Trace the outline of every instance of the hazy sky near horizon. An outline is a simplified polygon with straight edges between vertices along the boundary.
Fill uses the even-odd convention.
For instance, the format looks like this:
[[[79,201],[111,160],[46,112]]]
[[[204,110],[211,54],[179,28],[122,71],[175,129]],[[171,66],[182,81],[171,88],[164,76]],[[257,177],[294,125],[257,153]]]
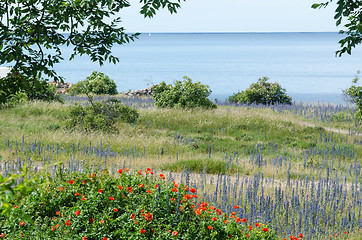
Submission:
[[[333,18],[335,9],[332,5],[325,9],[316,10],[311,8],[312,3],[324,2],[322,0],[187,0],[181,3],[182,7],[177,14],[171,14],[166,10],[159,11],[155,17],[151,19],[145,18],[139,14],[140,5],[138,0],[129,0],[132,6],[122,11],[122,20],[127,32],[337,32],[339,29],[335,26],[335,22]]]

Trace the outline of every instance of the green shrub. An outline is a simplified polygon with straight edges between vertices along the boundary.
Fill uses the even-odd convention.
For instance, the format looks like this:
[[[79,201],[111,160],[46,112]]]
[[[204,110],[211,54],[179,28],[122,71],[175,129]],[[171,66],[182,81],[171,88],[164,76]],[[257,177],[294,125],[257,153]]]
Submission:
[[[49,186],[40,187],[31,192],[24,201],[15,202],[8,217],[0,231],[5,239],[72,239],[105,240],[128,239],[132,240],[151,239],[217,240],[224,239],[259,239],[272,240],[277,239],[275,231],[262,223],[257,226],[246,218],[242,219],[239,215],[244,211],[235,204],[232,210],[236,213],[228,213],[206,202],[199,203],[200,194],[197,189],[166,180],[163,174],[156,176],[151,169],[136,171],[125,169],[119,169],[116,177],[110,177],[107,171],[94,173],[89,172],[58,175]],[[32,217],[25,220],[24,215]],[[253,231],[250,230],[249,225],[253,226]]]
[[[30,100],[56,101],[63,102],[59,95],[56,95],[56,87],[48,84],[45,79],[36,79],[33,84],[28,81],[21,76],[13,74],[0,79],[0,104],[14,105],[18,103]]]
[[[292,104],[292,98],[286,94],[286,90],[281,87],[279,83],[275,82],[276,83],[272,83],[266,82],[270,79],[267,77],[259,78],[257,82],[250,85],[249,88],[241,92],[236,93],[229,97],[227,101],[235,103],[254,104],[272,105],[277,104],[288,104],[288,105]]]
[[[90,99],[91,104],[87,106],[83,106],[78,104],[70,108],[70,114],[66,124],[67,128],[72,129],[77,129],[87,131],[103,131],[108,132],[117,130],[115,123],[119,120],[129,123],[134,123],[138,119],[139,115],[136,109],[130,107],[126,105],[122,104],[117,100],[111,100],[100,102],[94,102]]]
[[[360,72],[358,71],[356,76],[352,81],[352,86],[347,89],[343,90],[343,92],[347,98],[350,102],[356,105],[357,109],[355,115],[357,121],[360,122],[362,121],[362,86],[358,86],[358,82],[359,80],[358,75]]]
[[[167,84],[163,82],[153,87],[152,91],[153,97],[155,101],[156,106],[164,108],[171,108],[176,107],[189,109],[198,107],[205,108],[216,108],[216,104],[212,103],[208,98],[211,93],[209,86],[201,84],[200,82],[193,83],[191,79],[185,76],[182,82],[178,80],[174,82],[174,86]]]
[[[103,73],[95,71],[93,71],[90,76],[89,75],[86,79],[75,84],[69,89],[68,93],[72,95],[81,94],[86,94],[90,93],[97,94],[107,94],[112,95],[117,94],[117,87],[114,81],[107,76]]]

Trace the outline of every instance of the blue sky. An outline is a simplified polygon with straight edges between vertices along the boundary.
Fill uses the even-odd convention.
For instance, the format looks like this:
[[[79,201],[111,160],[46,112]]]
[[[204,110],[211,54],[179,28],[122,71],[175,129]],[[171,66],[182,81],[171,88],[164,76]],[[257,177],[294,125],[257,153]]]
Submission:
[[[131,0],[132,7],[122,10],[122,19],[125,27],[128,32],[322,32],[334,32],[338,31],[333,20],[333,13],[334,9],[332,5],[326,9],[315,10],[310,7],[313,3],[324,1],[312,0],[188,0],[182,3],[182,7],[177,14],[170,15],[165,9],[161,11],[152,19],[144,19],[139,13],[139,0]]]

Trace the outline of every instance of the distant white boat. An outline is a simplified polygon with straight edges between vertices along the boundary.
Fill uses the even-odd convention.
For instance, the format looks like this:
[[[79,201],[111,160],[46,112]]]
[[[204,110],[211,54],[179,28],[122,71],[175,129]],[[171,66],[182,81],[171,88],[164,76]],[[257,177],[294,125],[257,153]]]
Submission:
[[[148,36],[151,37],[151,33],[150,32]]]

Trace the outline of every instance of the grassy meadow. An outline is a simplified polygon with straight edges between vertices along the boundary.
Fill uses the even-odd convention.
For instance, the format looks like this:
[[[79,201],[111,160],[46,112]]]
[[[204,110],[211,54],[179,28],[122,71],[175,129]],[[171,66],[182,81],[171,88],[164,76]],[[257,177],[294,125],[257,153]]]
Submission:
[[[118,131],[108,133],[71,131],[64,126],[69,114],[69,107],[76,102],[86,102],[82,97],[66,97],[65,103],[29,102],[10,108],[0,109],[0,170],[3,176],[19,172],[19,168],[26,165],[32,175],[47,172],[50,178],[57,179],[61,174],[64,184],[76,178],[83,179],[87,172],[105,172],[109,179],[99,178],[99,182],[90,192],[95,191],[92,199],[98,200],[96,188],[108,189],[119,176],[119,169],[141,170],[154,173],[148,178],[128,178],[121,176],[120,181],[137,186],[155,183],[167,186],[171,183],[187,186],[184,195],[192,188],[197,190],[197,198],[184,200],[183,204],[194,207],[206,202],[225,213],[223,221],[232,218],[247,219],[247,223],[238,222],[228,228],[221,225],[213,226],[215,233],[208,232],[209,222],[201,226],[195,225],[195,229],[200,229],[200,236],[182,229],[169,219],[154,227],[146,216],[144,222],[141,229],[133,227],[123,231],[138,232],[138,236],[124,235],[110,228],[80,226],[88,235],[85,239],[226,239],[292,239],[292,235],[299,239],[361,239],[362,180],[361,175],[362,143],[362,127],[354,120],[352,108],[328,105],[295,104],[290,106],[240,106],[221,104],[215,110],[203,110],[161,109],[155,107],[149,98],[126,98],[123,102],[138,109],[140,114],[138,121],[132,124],[117,122]],[[68,239],[82,239],[83,235],[75,230],[66,230],[66,221],[57,223],[64,229],[57,235],[51,228],[55,228],[42,220],[48,230],[29,228],[39,234],[29,235],[27,239],[43,239],[53,233],[52,239],[62,239],[64,230],[74,235]],[[163,192],[168,196],[163,198],[160,193],[149,199],[153,207],[153,217],[160,218],[173,208],[179,211],[180,205],[168,205],[152,202],[159,198],[165,202],[180,195],[171,196],[174,192]],[[16,210],[11,217],[3,219],[2,229],[5,239],[16,239],[12,232],[25,232],[19,226],[12,228],[10,222],[19,218],[21,211]],[[120,201],[125,214],[132,214],[132,201],[147,201],[128,198],[128,205]],[[117,207],[112,214],[107,216],[110,222],[122,216]],[[269,231],[256,231],[249,228],[262,222]],[[48,216],[53,216],[57,210],[53,202],[49,201]],[[201,219],[174,217],[180,221],[199,222]],[[72,205],[72,210],[86,209],[86,205]],[[31,195],[30,199],[43,204],[45,200]],[[162,226],[173,226],[169,235],[162,235],[168,229]],[[160,173],[165,175],[165,182],[158,182]],[[114,205],[99,205],[112,210]],[[65,194],[64,199],[78,201]],[[39,188],[39,195],[46,194]],[[160,234],[152,235],[155,231]],[[12,203],[17,206],[21,203]]]

